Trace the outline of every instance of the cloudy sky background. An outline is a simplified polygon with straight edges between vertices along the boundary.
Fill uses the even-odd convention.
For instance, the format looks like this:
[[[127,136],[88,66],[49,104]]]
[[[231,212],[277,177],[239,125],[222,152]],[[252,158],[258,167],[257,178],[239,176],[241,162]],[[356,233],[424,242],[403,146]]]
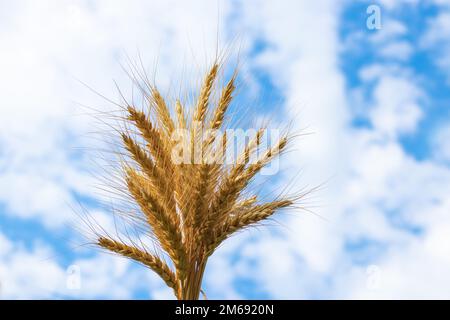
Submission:
[[[281,185],[292,181],[292,172],[302,172],[295,182],[297,188],[326,184],[308,203],[313,212],[299,211],[280,215],[280,226],[261,228],[234,237],[219,249],[209,262],[203,288],[209,298],[280,298],[285,299],[346,298],[450,298],[450,75],[450,0],[316,1],[121,1],[117,0],[79,1],[0,1],[0,298],[171,298],[171,293],[153,273],[134,263],[81,245],[84,240],[74,229],[74,209],[80,203],[101,221],[108,221],[109,213],[99,206],[92,152],[105,146],[89,137],[96,124],[80,105],[110,110],[112,106],[81,84],[79,80],[111,98],[118,98],[113,79],[123,88],[131,86],[120,65],[139,51],[150,71],[157,64],[156,80],[163,92],[169,90],[172,78],[182,74],[192,86],[198,82],[198,72],[215,53],[217,34],[224,49],[237,42],[246,92],[238,103],[250,108],[253,114],[270,115],[276,122],[293,121],[294,129],[313,133],[295,141],[294,151],[282,159]],[[381,11],[381,29],[368,30],[366,8],[375,3]],[[72,287],[74,277],[80,277],[80,288]]]

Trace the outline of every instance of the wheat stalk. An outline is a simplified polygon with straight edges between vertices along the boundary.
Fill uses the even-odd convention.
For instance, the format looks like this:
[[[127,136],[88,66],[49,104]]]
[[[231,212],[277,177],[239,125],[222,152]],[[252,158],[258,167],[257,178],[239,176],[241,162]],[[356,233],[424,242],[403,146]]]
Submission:
[[[127,193],[139,209],[155,239],[155,245],[167,255],[172,262],[168,265],[160,258],[134,245],[129,245],[106,236],[99,236],[97,243],[100,247],[144,264],[158,274],[173,291],[178,299],[198,299],[201,289],[201,283],[208,258],[223,241],[238,231],[261,222],[271,216],[279,209],[293,205],[293,199],[279,199],[265,203],[260,202],[256,194],[251,194],[248,187],[255,175],[286,148],[288,137],[284,135],[273,148],[268,148],[253,164],[249,160],[260,148],[265,129],[261,128],[244,147],[235,164],[228,166],[222,162],[226,155],[227,137],[226,133],[221,134],[219,147],[226,147],[221,150],[214,144],[216,137],[202,134],[197,125],[200,122],[200,129],[220,130],[224,125],[224,121],[235,90],[235,73],[218,94],[217,102],[213,102],[212,96],[219,73],[219,63],[214,63],[205,77],[191,116],[178,99],[174,106],[174,119],[164,98],[154,86],[148,86],[149,92],[145,93],[149,109],[143,112],[133,105],[127,105],[125,122],[135,130],[125,130],[121,133],[122,143],[130,160],[125,160],[122,169]],[[191,142],[186,144],[190,152],[189,163],[175,163],[172,158],[172,149],[174,145],[172,134],[176,131],[181,131],[182,140]],[[199,145],[203,148],[200,153],[200,161],[193,161],[194,148]],[[211,159],[220,161],[211,163]],[[218,151],[214,157],[214,151]]]

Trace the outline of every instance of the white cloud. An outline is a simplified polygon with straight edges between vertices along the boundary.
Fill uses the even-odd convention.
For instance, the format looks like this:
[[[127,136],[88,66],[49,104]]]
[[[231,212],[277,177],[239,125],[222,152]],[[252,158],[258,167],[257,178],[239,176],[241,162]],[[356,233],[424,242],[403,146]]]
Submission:
[[[368,112],[372,123],[380,133],[385,134],[389,136],[393,136],[404,133],[411,133],[416,129],[417,125],[423,114],[419,104],[422,94],[421,89],[414,84],[410,79],[397,76],[385,75],[380,78],[373,93],[373,97],[375,106]]]
[[[402,61],[406,61],[410,58],[413,53],[413,49],[410,43],[409,43],[405,41],[398,41],[400,42],[396,42],[388,44],[388,45],[381,48],[380,53],[383,57],[396,59]]]
[[[450,262],[448,258],[448,245],[449,241],[448,232],[450,227],[448,213],[450,208],[447,200],[438,206],[430,206],[421,211],[422,216],[426,211],[427,228],[421,237],[411,237],[408,241],[392,246],[377,263],[380,280],[378,288],[371,290],[361,285],[362,281],[350,281],[354,286],[349,297],[361,298],[404,299],[439,299],[448,298],[448,286],[450,281],[447,272]],[[354,268],[354,278],[361,277],[364,268]]]
[[[416,5],[420,2],[417,0],[381,0],[380,3],[382,4],[383,8],[385,8],[389,10],[396,10],[400,9],[406,5]]]
[[[429,0],[433,3],[440,5],[450,5],[450,1],[448,0]]]
[[[383,45],[387,43],[400,38],[408,34],[408,27],[403,23],[390,17],[383,17],[382,24],[382,28],[373,33],[370,37],[371,42],[377,45]]]
[[[65,279],[64,272],[59,265],[50,259],[53,254],[49,248],[41,245],[35,245],[33,249],[28,249],[22,244],[13,243],[6,237],[0,233],[0,283],[1,287],[0,294],[0,298],[31,298],[35,297],[50,298],[56,293],[52,289],[63,283]]]
[[[437,129],[432,137],[431,145],[433,150],[435,159],[442,162],[446,163],[450,163],[450,124],[445,124]]]
[[[429,19],[428,22],[428,27],[422,39],[422,45],[427,46],[433,45],[439,42],[448,40],[448,36],[450,32],[450,24],[449,20],[450,16],[450,13],[446,11],[441,11],[437,16]]]
[[[235,283],[239,274],[239,270],[231,257],[242,252],[242,242],[246,242],[247,236],[242,234],[232,237],[222,244],[209,260],[207,266],[205,273],[203,290],[208,299],[218,297],[225,299],[239,299],[246,298],[236,291]],[[247,269],[242,277],[248,278]]]
[[[425,31],[422,36],[420,43],[422,47],[430,52],[430,54],[433,58],[435,64],[439,69],[447,78],[450,82],[450,60],[449,56],[450,50],[450,44],[449,40],[450,34],[450,13],[449,8],[440,10],[436,16],[428,19]]]
[[[414,48],[412,43],[403,38],[408,35],[409,31],[408,25],[405,24],[400,21],[395,19],[388,15],[382,17],[382,28],[370,34],[368,39],[373,47],[372,50],[382,58],[393,59],[398,61],[405,62],[414,54]]]

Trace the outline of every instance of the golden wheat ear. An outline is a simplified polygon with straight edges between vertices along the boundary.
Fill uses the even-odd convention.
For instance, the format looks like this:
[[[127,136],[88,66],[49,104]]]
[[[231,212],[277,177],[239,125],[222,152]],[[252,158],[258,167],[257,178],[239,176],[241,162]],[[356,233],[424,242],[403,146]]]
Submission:
[[[149,230],[148,234],[157,251],[170,260],[167,264],[157,255],[150,253],[134,244],[127,244],[107,236],[99,236],[96,242],[100,247],[143,264],[158,274],[173,291],[178,299],[199,299],[202,280],[208,259],[223,241],[238,231],[262,222],[281,209],[293,206],[294,200],[282,197],[265,203],[260,201],[258,195],[249,188],[255,176],[287,147],[289,137],[282,137],[273,148],[269,148],[258,158],[255,153],[262,149],[262,139],[266,128],[259,129],[244,146],[234,164],[228,165],[225,160],[228,146],[228,137],[224,127],[236,87],[236,72],[214,95],[219,76],[220,63],[213,63],[203,80],[199,93],[190,109],[177,98],[173,106],[169,105],[155,86],[147,83],[140,87],[148,107],[141,111],[131,104],[126,106],[125,129],[120,131],[120,138],[127,158],[121,159],[121,174],[124,183],[121,190],[126,193],[138,212],[143,229]],[[172,138],[175,133],[181,136],[183,143],[182,151],[188,151],[187,162],[180,163],[173,161],[172,152],[176,144]],[[210,133],[222,129],[217,136]],[[206,134],[202,133],[205,128],[211,130]],[[257,157],[255,162],[249,161],[253,156]],[[217,137],[222,139],[216,144]]]
[[[117,241],[104,237],[99,237],[97,244],[101,247],[105,249],[136,261],[148,267],[160,276],[167,285],[169,287],[173,289],[177,296],[179,289],[177,280],[175,275],[165,262],[163,262],[160,258],[145,251],[136,248],[136,247],[127,245]]]

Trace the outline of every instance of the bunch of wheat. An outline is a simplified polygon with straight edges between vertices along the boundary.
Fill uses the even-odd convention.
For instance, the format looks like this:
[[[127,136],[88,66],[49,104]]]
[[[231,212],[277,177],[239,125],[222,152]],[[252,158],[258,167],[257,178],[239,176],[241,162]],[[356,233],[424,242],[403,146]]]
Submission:
[[[283,136],[274,146],[268,148],[254,161],[249,161],[260,148],[265,129],[261,129],[245,144],[238,159],[231,165],[225,163],[227,134],[213,135],[211,130],[220,130],[225,123],[225,116],[233,97],[236,79],[235,74],[218,92],[216,103],[211,102],[218,76],[219,64],[214,63],[205,78],[193,108],[188,113],[178,99],[175,105],[173,118],[165,100],[155,86],[150,86],[147,91],[148,110],[142,111],[132,105],[127,106],[126,123],[135,129],[121,131],[121,140],[130,158],[122,167],[128,194],[138,206],[144,220],[151,230],[157,247],[165,252],[172,262],[168,264],[158,255],[134,244],[128,244],[108,236],[98,236],[97,243],[100,247],[142,263],[157,273],[174,292],[178,299],[198,299],[201,291],[201,284],[207,260],[223,241],[237,231],[258,223],[274,214],[277,209],[292,206],[292,199],[283,199],[262,203],[255,194],[248,195],[248,186],[257,173],[284,150],[288,141],[287,136]],[[187,151],[189,161],[174,161],[174,157]],[[181,139],[183,147],[175,153],[175,145]],[[205,129],[211,129],[209,134],[204,135]],[[178,133],[176,140],[173,133]]]

